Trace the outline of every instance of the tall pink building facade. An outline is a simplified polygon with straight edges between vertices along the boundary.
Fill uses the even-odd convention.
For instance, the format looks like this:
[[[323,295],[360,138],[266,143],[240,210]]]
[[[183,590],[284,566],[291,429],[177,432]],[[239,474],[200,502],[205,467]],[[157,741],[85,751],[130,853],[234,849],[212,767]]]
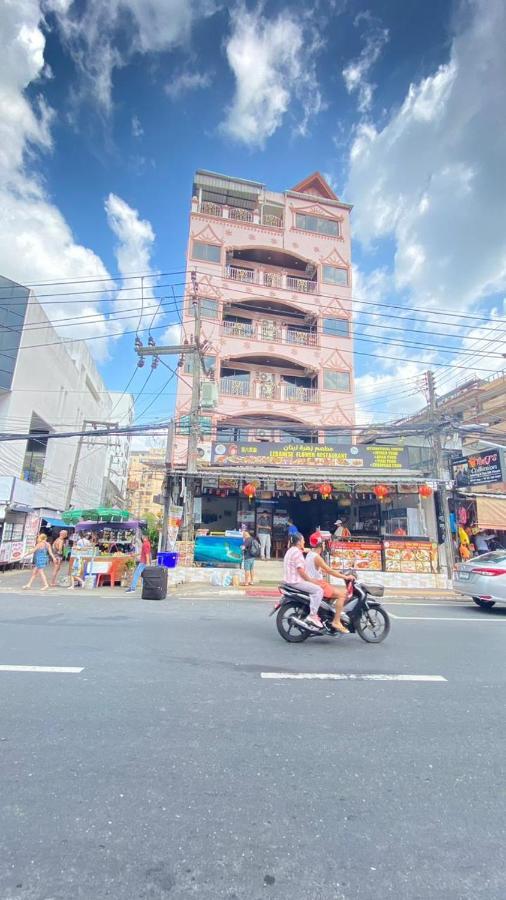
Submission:
[[[217,387],[217,405],[211,409],[201,408],[201,455],[205,455],[205,444],[212,441],[269,441],[350,444],[354,412],[350,206],[340,201],[318,172],[284,192],[272,192],[260,183],[198,170],[194,179],[187,258],[186,294],[183,317],[184,334],[189,341],[194,331],[191,271],[195,271],[202,317],[201,340],[206,342],[204,380],[214,381]],[[173,448],[173,468],[186,468],[187,438],[184,433],[191,407],[192,375],[191,357],[186,357],[177,388],[176,419],[180,424]],[[330,437],[324,430],[324,425],[337,427]]]

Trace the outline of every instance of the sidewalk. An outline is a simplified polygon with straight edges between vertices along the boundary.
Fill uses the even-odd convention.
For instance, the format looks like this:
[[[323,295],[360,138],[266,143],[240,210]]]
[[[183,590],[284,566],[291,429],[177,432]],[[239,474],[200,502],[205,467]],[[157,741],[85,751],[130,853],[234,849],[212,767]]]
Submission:
[[[263,600],[271,602],[280,596],[277,586],[282,579],[265,582],[262,580],[250,587],[231,587],[225,588],[197,582],[192,582],[169,587],[166,599],[184,599],[219,598]],[[77,598],[91,596],[105,600],[123,598],[127,603],[141,598],[141,585],[140,583],[135,594],[126,593],[125,589],[119,587],[113,588],[106,586],[89,590],[78,588],[71,592],[63,585],[44,591],[42,595],[61,596],[65,595]],[[450,590],[403,589],[397,590],[386,588],[384,602],[409,600],[428,601],[463,601],[462,596]],[[23,570],[9,570],[0,574],[0,594],[17,594],[40,595],[40,588],[35,586],[24,592],[23,587],[30,578],[30,568]],[[269,563],[263,563],[267,569]]]

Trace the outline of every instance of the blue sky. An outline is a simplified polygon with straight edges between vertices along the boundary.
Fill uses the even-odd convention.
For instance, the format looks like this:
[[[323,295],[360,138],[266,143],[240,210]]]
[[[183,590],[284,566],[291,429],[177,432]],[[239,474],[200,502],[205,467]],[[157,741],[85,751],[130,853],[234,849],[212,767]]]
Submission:
[[[0,15],[0,32],[5,35],[5,69],[0,76],[2,107],[0,166],[0,272],[23,283],[68,281],[66,304],[53,303],[55,288],[36,287],[52,318],[65,318],[60,334],[87,336],[108,387],[123,390],[135,366],[132,335],[115,335],[136,325],[128,313],[139,297],[138,282],[90,280],[142,272],[174,272],[183,267],[192,176],[199,167],[260,180],[276,191],[288,188],[316,169],[323,173],[344,200],[354,204],[353,221],[359,416],[384,420],[423,403],[416,379],[422,370],[434,365],[443,390],[475,371],[485,373],[501,367],[506,270],[505,205],[505,5],[503,0],[354,2],[321,0],[308,9],[306,2],[222,3],[217,0],[6,0]],[[162,367],[152,375],[137,412],[161,389],[169,373]],[[151,406],[147,418],[163,416],[172,403],[174,385]],[[96,294],[76,294],[69,282],[86,278]],[[159,336],[175,317],[156,316]],[[131,387],[139,391],[146,377],[147,369],[137,373]],[[170,294],[169,288],[158,287],[155,296]]]

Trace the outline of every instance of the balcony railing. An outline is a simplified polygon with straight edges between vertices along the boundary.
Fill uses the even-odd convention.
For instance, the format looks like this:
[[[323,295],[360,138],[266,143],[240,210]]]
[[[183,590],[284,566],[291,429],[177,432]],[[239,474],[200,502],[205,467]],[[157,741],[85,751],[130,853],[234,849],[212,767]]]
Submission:
[[[249,397],[266,401],[275,401],[296,402],[315,405],[320,403],[318,388],[307,387],[284,383],[270,382],[255,383],[230,377],[223,377],[220,382],[220,393],[225,396],[232,397]]]
[[[306,387],[290,384],[281,384],[281,399],[284,400],[293,402],[293,401],[311,404],[315,404],[319,403],[319,393],[318,388]]]
[[[317,289],[317,282],[297,277],[287,276],[286,279],[287,284],[286,285],[288,289],[304,293],[316,293]]]
[[[260,320],[251,322],[239,322],[223,321],[224,336],[263,341],[310,347],[318,346],[318,337],[316,332],[308,332],[284,325],[273,320]]]
[[[220,393],[226,396],[232,396],[236,397],[239,396],[246,397],[250,396],[250,382],[238,379],[224,377],[220,380]]]
[[[287,343],[304,346],[317,346],[317,334],[314,332],[309,332],[288,328],[286,331],[285,339]]]
[[[283,217],[268,213],[263,213],[262,208],[254,210],[247,209],[220,204],[211,201],[203,200],[198,208],[200,212],[211,216],[245,222],[277,228],[283,228]]]
[[[259,269],[248,268],[234,265],[227,265],[225,271],[226,277],[231,280],[255,284],[260,284],[266,287],[275,288],[285,288],[292,291],[312,294],[317,292],[318,285],[316,281],[274,272],[270,272]]]

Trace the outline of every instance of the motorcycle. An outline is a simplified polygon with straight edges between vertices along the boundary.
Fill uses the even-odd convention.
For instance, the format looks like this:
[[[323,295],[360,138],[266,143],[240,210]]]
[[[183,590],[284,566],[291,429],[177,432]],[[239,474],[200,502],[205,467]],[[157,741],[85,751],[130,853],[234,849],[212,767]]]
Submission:
[[[270,612],[270,616],[276,615],[277,630],[284,640],[291,643],[300,643],[311,637],[334,636],[340,633],[330,625],[335,615],[334,607],[326,600],[322,600],[318,613],[323,624],[321,629],[305,621],[310,609],[310,595],[301,588],[283,582],[279,587],[281,597]],[[384,595],[384,587],[380,585],[367,585],[354,580],[349,580],[347,589],[348,595],[343,608],[340,619],[350,632],[358,634],[361,639],[368,643],[380,643],[386,638],[390,630],[390,618],[378,599]]]

